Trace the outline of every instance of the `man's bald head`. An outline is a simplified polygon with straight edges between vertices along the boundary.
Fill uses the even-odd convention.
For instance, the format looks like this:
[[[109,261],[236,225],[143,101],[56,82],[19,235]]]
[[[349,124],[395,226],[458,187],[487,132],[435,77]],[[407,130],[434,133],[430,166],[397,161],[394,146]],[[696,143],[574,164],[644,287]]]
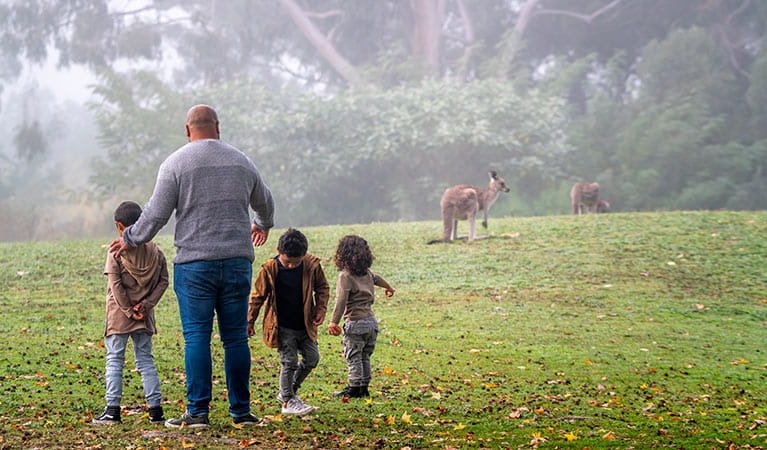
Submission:
[[[216,111],[208,105],[201,104],[194,106],[188,110],[186,120],[186,131],[190,141],[201,139],[216,139],[220,138],[218,117]]]

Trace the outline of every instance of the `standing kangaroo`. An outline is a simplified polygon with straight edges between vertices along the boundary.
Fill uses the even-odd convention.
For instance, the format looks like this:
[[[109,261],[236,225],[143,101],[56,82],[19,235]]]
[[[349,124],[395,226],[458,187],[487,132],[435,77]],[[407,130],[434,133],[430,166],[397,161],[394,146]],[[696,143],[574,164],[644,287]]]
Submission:
[[[469,220],[469,226],[468,242],[476,240],[476,215],[480,212],[484,212],[484,218],[482,222],[483,227],[487,229],[488,211],[502,191],[508,193],[510,189],[506,185],[505,180],[497,175],[496,171],[489,171],[490,180],[486,189],[470,185],[456,185],[445,190],[440,203],[444,230],[442,241],[446,242],[457,239],[457,220]]]

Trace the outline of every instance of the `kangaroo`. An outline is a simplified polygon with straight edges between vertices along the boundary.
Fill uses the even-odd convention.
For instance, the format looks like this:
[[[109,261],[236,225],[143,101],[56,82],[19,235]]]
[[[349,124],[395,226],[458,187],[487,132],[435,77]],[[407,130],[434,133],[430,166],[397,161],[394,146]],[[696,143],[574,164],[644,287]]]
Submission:
[[[497,171],[489,171],[490,180],[487,189],[465,184],[453,186],[445,190],[440,203],[444,230],[442,242],[447,242],[457,239],[457,220],[469,220],[469,226],[468,242],[476,240],[476,216],[479,212],[483,212],[484,216],[482,223],[483,227],[487,229],[488,212],[490,208],[502,192],[509,192],[504,179],[498,176]]]
[[[611,207],[609,202],[600,197],[597,202],[596,205],[596,212],[599,213],[605,213],[610,212]]]
[[[586,212],[595,213],[598,211],[598,204],[600,199],[599,194],[599,184],[595,182],[578,182],[573,185],[570,192],[571,203],[573,214],[578,215],[582,214]]]

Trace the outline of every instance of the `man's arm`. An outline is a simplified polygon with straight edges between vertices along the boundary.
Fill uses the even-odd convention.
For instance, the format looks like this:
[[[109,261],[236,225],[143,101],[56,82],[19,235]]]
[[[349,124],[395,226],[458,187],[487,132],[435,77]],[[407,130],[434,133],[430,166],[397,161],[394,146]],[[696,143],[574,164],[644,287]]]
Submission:
[[[254,185],[250,198],[250,207],[254,210],[255,215],[251,229],[251,237],[254,245],[260,246],[267,241],[269,230],[273,227],[274,205],[273,198],[270,190],[263,180],[255,165],[252,165],[256,175],[256,179]]]
[[[131,247],[136,247],[151,240],[169,220],[178,203],[179,185],[166,160],[160,167],[153,193],[145,207],[137,222],[125,229],[122,236],[120,248]],[[110,247],[110,252],[116,246],[117,239]]]

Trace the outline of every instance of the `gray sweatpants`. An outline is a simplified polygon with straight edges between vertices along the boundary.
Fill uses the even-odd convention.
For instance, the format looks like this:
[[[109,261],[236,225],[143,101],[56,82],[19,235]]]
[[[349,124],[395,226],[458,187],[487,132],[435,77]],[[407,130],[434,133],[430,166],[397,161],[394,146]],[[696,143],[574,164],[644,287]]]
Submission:
[[[296,330],[280,327],[278,331],[279,341],[278,354],[281,362],[280,383],[280,398],[286,401],[294,395],[294,386],[298,387],[318,364],[320,359],[319,351],[317,342],[311,340],[305,330]],[[301,360],[299,361],[298,356],[300,352]]]
[[[345,322],[343,328],[344,335],[343,339],[344,351],[344,357],[346,358],[348,367],[348,383],[350,387],[368,386],[371,379],[371,367],[370,358],[374,351],[379,330],[376,318],[372,316],[361,320]]]

